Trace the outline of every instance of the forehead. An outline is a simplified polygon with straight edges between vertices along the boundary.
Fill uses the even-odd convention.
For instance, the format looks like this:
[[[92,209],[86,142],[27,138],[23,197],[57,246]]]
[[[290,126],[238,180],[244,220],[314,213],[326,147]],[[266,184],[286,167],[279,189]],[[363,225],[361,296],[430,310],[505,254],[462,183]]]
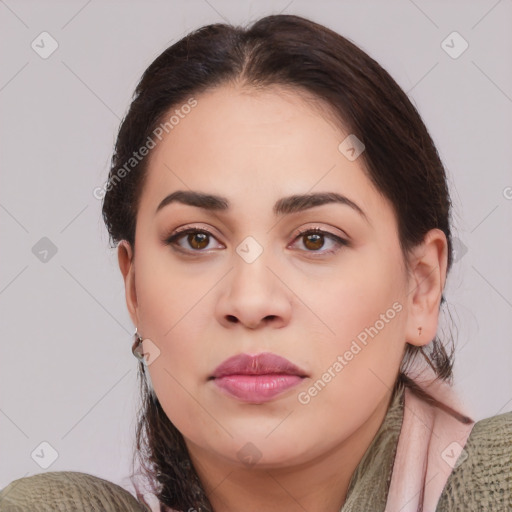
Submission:
[[[274,147],[288,146],[296,152],[300,147],[298,143],[307,140],[313,140],[313,136],[320,130],[323,136],[330,136],[323,144],[323,151],[329,145],[337,146],[336,142],[344,133],[335,121],[332,111],[327,105],[302,91],[276,86],[258,90],[253,88],[230,85],[225,85],[205,92],[197,97],[197,106],[180,123],[173,131],[175,135],[174,140],[178,145],[188,138],[193,130],[205,149],[212,150],[212,146],[234,149],[234,145],[246,148],[251,147],[262,147],[270,151]],[[313,144],[308,144],[301,149],[313,148]]]
[[[194,97],[197,104],[179,119],[151,152],[144,196],[148,196],[155,203],[174,190],[187,188],[229,197],[232,205],[242,207],[250,201],[260,201],[260,210],[266,197],[274,203],[280,196],[320,191],[335,191],[348,196],[369,212],[373,207],[389,207],[365,174],[362,157],[350,162],[339,150],[339,144],[350,134],[328,113],[326,105],[299,92],[277,87],[263,90],[248,89],[229,85],[210,90]],[[180,104],[171,109],[171,114],[180,108]]]

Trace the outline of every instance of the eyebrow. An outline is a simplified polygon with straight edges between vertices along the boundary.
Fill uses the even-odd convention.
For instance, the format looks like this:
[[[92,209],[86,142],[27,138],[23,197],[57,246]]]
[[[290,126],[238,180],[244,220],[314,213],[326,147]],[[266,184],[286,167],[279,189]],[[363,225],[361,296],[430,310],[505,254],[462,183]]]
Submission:
[[[290,214],[300,212],[314,207],[332,203],[340,204],[348,206],[358,213],[366,222],[370,223],[365,213],[355,202],[343,195],[332,192],[327,192],[323,193],[315,193],[299,195],[293,195],[281,198],[275,204],[273,208],[273,212],[275,216]],[[155,212],[155,214],[168,205],[176,202],[210,211],[229,211],[229,200],[225,197],[193,191],[178,190],[165,197],[159,204]]]

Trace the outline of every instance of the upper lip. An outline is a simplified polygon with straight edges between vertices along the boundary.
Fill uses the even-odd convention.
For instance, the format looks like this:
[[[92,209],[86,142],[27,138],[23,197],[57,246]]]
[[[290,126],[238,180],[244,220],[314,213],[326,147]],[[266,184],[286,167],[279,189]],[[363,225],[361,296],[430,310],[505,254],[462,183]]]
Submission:
[[[218,378],[229,375],[241,374],[248,375],[281,374],[296,375],[302,377],[307,377],[306,372],[285,358],[275,354],[266,352],[255,355],[241,354],[228,358],[217,367],[210,378]]]

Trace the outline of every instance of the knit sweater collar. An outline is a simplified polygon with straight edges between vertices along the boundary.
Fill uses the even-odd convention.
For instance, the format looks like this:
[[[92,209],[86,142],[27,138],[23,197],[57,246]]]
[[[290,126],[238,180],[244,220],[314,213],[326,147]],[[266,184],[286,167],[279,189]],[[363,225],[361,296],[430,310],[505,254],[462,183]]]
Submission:
[[[475,422],[468,414],[456,391],[449,383],[437,378],[428,368],[410,377],[420,391],[430,397],[428,401],[415,394],[400,381],[396,385],[384,420],[352,476],[346,498],[340,512],[354,512],[362,510],[415,512],[419,510],[431,512],[437,509],[438,502],[468,439]]]
[[[354,512],[364,510],[384,510],[390,483],[397,444],[402,424],[404,403],[405,396],[403,383],[399,383],[395,388],[384,420],[355,470],[350,481],[345,502],[339,512]]]

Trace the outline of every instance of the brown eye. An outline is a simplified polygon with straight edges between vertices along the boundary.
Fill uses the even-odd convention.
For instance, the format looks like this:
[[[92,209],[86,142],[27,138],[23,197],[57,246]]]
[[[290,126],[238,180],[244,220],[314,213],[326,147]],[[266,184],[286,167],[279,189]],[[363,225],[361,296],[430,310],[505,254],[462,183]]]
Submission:
[[[304,230],[298,233],[293,243],[296,244],[302,242],[302,252],[311,253],[314,255],[322,256],[336,253],[342,246],[349,246],[349,242],[346,240],[336,235],[318,228]]]
[[[217,247],[211,243],[216,241],[215,235],[203,228],[193,228],[180,229],[164,240],[164,244],[172,246],[178,250],[192,254],[195,253],[210,252],[211,249],[225,248],[219,241]]]
[[[196,233],[191,233],[187,235],[187,240],[190,246],[194,249],[203,249],[208,246],[209,240],[209,235],[201,232],[194,232]]]
[[[321,249],[324,244],[324,236],[321,234],[315,233],[311,233],[309,234],[303,235],[304,241],[304,246],[311,250],[317,250]]]

